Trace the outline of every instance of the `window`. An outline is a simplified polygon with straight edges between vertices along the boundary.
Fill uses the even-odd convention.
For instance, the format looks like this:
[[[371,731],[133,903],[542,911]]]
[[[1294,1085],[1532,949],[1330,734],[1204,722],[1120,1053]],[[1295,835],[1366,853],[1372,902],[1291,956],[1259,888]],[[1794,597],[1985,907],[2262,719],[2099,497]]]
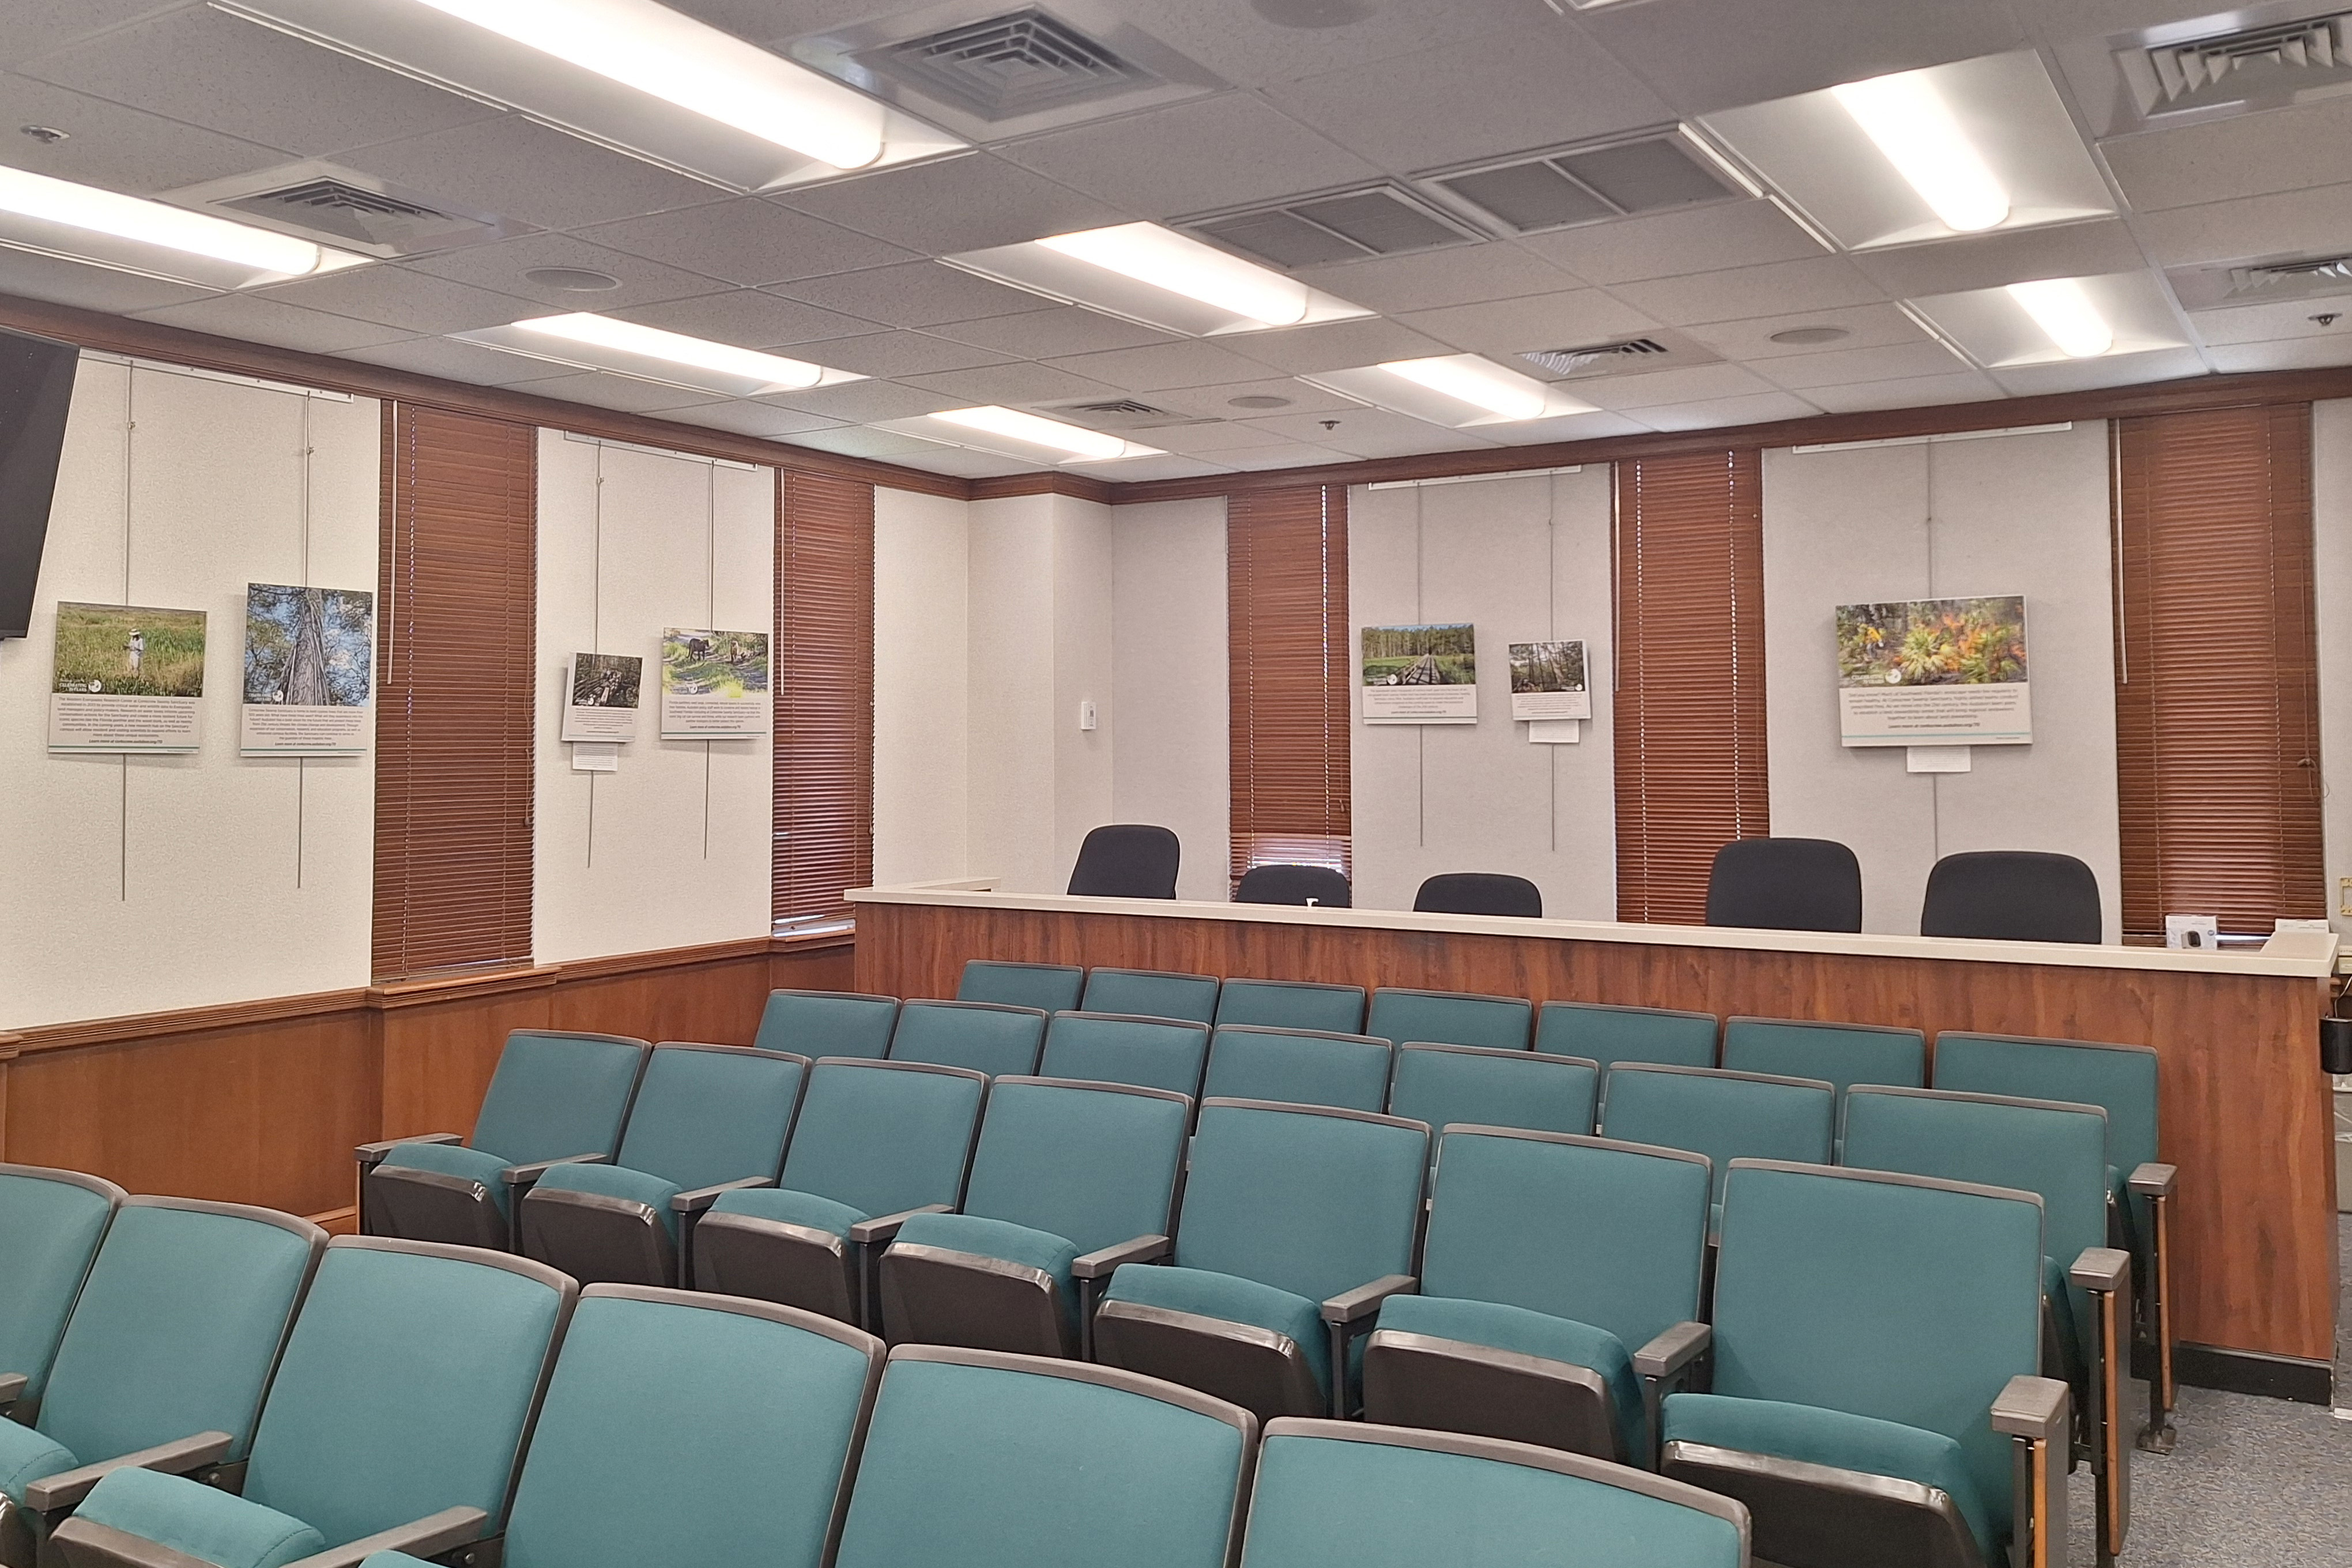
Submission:
[[[2123,419],[2113,426],[2118,782],[2124,929],[2127,936],[2160,937],[2166,913],[2216,914],[2223,932],[2268,934],[2276,918],[2325,916],[2314,593],[2310,407],[2301,403]]]
[[[1227,504],[1231,794],[1231,878],[1235,881],[1255,864],[1316,863],[1349,872],[1351,695],[1349,689],[1347,492],[1341,486],[1310,486],[1233,495]]]
[[[788,470],[779,474],[775,663],[773,917],[778,931],[846,925],[853,914],[843,892],[872,882],[872,847],[874,565],[875,498],[871,483]]]
[[[1760,454],[1748,449],[1629,460],[1616,467],[1617,689],[1614,700],[1618,915],[1623,921],[1701,923],[1712,857],[1727,841],[1769,834],[1761,548]]]
[[[531,956],[536,430],[531,426],[390,402],[384,405],[374,861],[373,973],[385,980],[474,966],[529,964]]]

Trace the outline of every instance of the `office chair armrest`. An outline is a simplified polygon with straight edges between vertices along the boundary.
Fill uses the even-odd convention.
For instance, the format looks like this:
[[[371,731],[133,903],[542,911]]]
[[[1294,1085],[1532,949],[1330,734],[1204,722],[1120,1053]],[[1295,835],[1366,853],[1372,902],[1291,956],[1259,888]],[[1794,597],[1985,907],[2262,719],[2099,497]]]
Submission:
[[[2136,1167],[2128,1177],[2126,1184],[2128,1191],[2138,1195],[2153,1198],[2169,1197],[2173,1194],[2177,1182],[2177,1165],[2148,1161]]]
[[[398,1552],[427,1559],[452,1548],[478,1541],[488,1516],[478,1508],[453,1507],[419,1520],[299,1560],[288,1568],[356,1568],[368,1556],[378,1552]]]
[[[0,1407],[12,1405],[22,1397],[25,1389],[28,1384],[28,1374],[16,1373],[0,1373]]]
[[[182,1476],[219,1461],[235,1441],[229,1434],[213,1430],[52,1475],[28,1483],[24,1495],[29,1511],[44,1513],[78,1505],[105,1476],[119,1469],[142,1468]]]
[[[441,1132],[415,1135],[357,1145],[354,1150],[355,1160],[363,1168],[371,1168],[381,1162],[392,1151],[404,1144],[424,1143],[457,1144],[464,1142],[462,1134]]]
[[[2084,1249],[2068,1270],[2068,1283],[2095,1292],[2112,1292],[2121,1288],[2130,1276],[2130,1258],[2128,1253],[2116,1248],[2091,1247]]]
[[[1075,1279],[1090,1280],[1108,1277],[1122,1265],[1159,1261],[1172,1252],[1172,1238],[1164,1235],[1147,1235],[1079,1257],[1072,1262],[1072,1275]]]
[[[1704,1322],[1685,1321],[1669,1327],[1633,1352],[1633,1366],[1637,1374],[1646,1379],[1664,1380],[1677,1374],[1711,1348],[1711,1326]]]
[[[1995,1432],[2012,1436],[2055,1443],[2065,1442],[2072,1417],[2070,1390],[2062,1380],[2021,1374],[2011,1378],[1990,1409],[1990,1426]]]
[[[952,1205],[934,1204],[856,1223],[849,1228],[848,1238],[851,1243],[863,1247],[893,1239],[907,1220],[919,1214],[953,1213]]]
[[[709,1208],[719,1197],[731,1191],[772,1187],[776,1184],[773,1177],[751,1177],[681,1192],[673,1195],[669,1205],[674,1211],[682,1214],[700,1213]]]
[[[1376,1314],[1381,1305],[1390,1296],[1417,1291],[1417,1277],[1404,1274],[1391,1274],[1367,1283],[1324,1301],[1320,1309],[1322,1320],[1328,1324],[1351,1324]]]
[[[509,1186],[521,1187],[536,1184],[552,1166],[567,1163],[607,1163],[610,1156],[601,1153],[583,1153],[508,1167],[500,1173],[500,1179]]]

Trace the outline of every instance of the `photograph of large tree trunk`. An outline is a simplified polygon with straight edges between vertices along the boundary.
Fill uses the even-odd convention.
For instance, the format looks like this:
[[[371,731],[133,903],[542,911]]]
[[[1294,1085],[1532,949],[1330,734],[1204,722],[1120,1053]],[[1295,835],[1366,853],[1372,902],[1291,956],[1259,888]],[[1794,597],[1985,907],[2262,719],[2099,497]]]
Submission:
[[[369,701],[372,682],[373,595],[363,592],[277,584],[249,584],[244,698],[247,703],[308,707],[358,707]]]

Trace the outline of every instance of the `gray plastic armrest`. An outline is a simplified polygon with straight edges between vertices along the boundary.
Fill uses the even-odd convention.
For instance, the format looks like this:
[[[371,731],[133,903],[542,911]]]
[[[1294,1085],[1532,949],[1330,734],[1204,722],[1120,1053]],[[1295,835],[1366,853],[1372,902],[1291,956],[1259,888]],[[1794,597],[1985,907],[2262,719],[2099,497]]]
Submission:
[[[2091,1247],[2083,1250],[2068,1271],[2069,1283],[2096,1292],[2111,1292],[2119,1289],[2129,1279],[2130,1260],[2129,1254],[2118,1248]]]
[[[1107,1277],[1125,1264],[1152,1262],[1167,1256],[1172,1251],[1172,1238],[1164,1235],[1149,1235],[1078,1257],[1072,1264],[1073,1279],[1089,1280]]]
[[[24,1496],[30,1510],[42,1513],[77,1505],[106,1475],[119,1469],[145,1468],[170,1474],[185,1474],[220,1460],[235,1441],[228,1433],[211,1431],[58,1473],[28,1483]]]
[[[2010,1380],[1990,1407],[1990,1426],[1996,1433],[2055,1444],[2065,1442],[2071,1419],[2070,1391],[2062,1380],[2019,1374]]]
[[[1682,1371],[1711,1346],[1711,1326],[1703,1322],[1685,1321],[1667,1328],[1634,1352],[1632,1363],[1637,1374],[1647,1379],[1665,1379]]]
[[[426,1559],[478,1539],[489,1516],[478,1508],[456,1507],[297,1561],[288,1568],[354,1568],[375,1552],[400,1552]]]
[[[2147,1197],[2168,1197],[2172,1195],[2177,1183],[2177,1165],[2149,1162],[2141,1163],[2131,1173],[2126,1184],[2131,1193]]]
[[[1393,1274],[1374,1280],[1324,1301],[1321,1305],[1321,1318],[1328,1324],[1349,1324],[1375,1314],[1383,1301],[1393,1295],[1416,1291],[1418,1279],[1412,1275]]]
[[[933,1204],[884,1216],[879,1216],[854,1224],[849,1229],[848,1238],[854,1245],[866,1246],[894,1238],[905,1222],[916,1215],[954,1212],[951,1205]]]
[[[28,1382],[28,1375],[17,1373],[0,1373],[0,1405],[12,1404],[20,1398]]]
[[[677,1213],[698,1213],[710,1207],[719,1197],[729,1192],[775,1186],[775,1179],[772,1177],[751,1177],[681,1192],[674,1195],[670,1201],[670,1207]]]
[[[583,1153],[560,1158],[508,1167],[500,1173],[500,1179],[509,1185],[520,1187],[534,1184],[553,1166],[568,1163],[605,1163],[610,1157],[602,1153]]]
[[[424,1143],[457,1144],[464,1142],[461,1134],[445,1132],[415,1135],[358,1145],[354,1149],[355,1160],[363,1166],[372,1166],[379,1163],[392,1151],[404,1144]]]

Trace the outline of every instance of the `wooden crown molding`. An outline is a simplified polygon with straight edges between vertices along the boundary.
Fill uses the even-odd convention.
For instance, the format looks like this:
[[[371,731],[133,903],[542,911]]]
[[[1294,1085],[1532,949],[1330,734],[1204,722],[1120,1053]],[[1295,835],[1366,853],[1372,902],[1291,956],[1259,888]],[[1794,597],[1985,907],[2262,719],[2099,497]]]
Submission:
[[[971,480],[970,500],[981,500],[1043,494],[1058,494],[1107,504],[1116,503],[1118,485],[1089,476],[1054,470],[1039,471]]]

